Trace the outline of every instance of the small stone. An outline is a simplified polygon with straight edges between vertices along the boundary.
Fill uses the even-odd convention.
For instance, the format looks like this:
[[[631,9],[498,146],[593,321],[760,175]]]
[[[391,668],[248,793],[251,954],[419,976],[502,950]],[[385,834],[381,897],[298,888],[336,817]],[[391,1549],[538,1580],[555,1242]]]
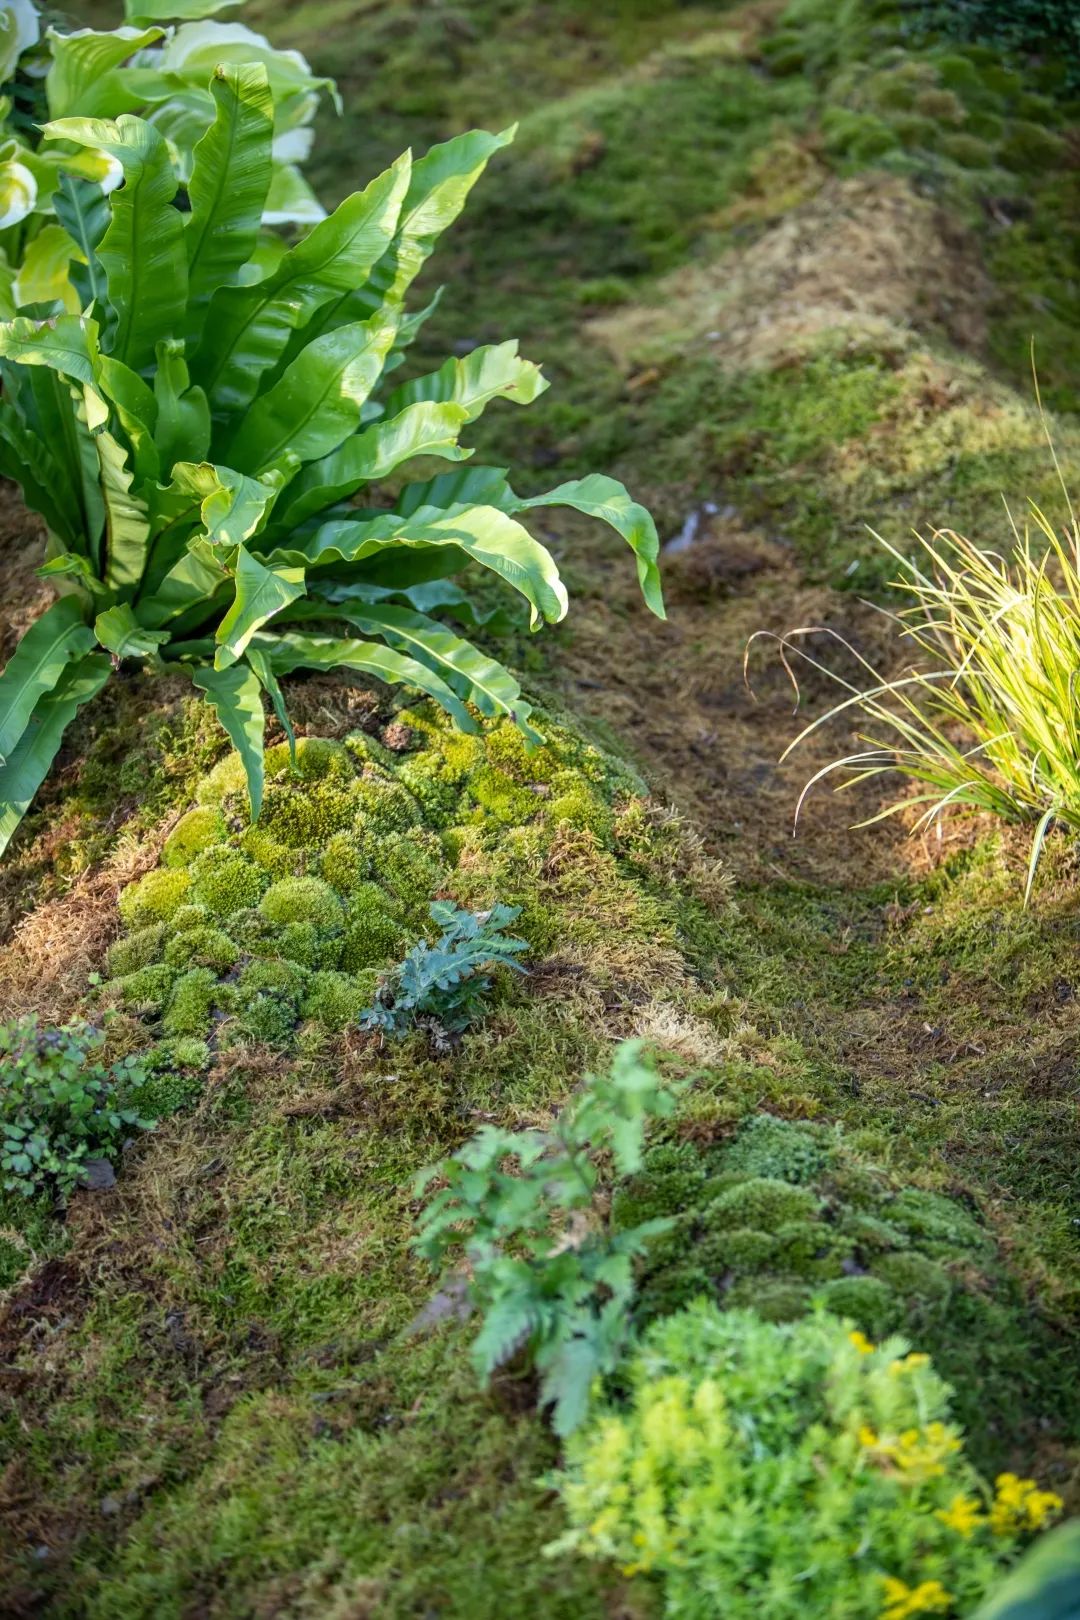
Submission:
[[[89,1158],[84,1161],[81,1185],[89,1190],[108,1190],[116,1186],[116,1175],[111,1162],[102,1158]]]

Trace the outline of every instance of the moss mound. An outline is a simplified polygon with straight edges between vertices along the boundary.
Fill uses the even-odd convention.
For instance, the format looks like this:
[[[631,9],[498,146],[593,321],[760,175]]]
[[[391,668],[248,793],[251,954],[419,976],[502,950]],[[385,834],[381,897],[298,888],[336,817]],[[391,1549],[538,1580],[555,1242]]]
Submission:
[[[613,1219],[622,1228],[651,1217],[674,1217],[674,1225],[653,1245],[643,1267],[641,1307],[643,1321],[667,1314],[704,1295],[727,1307],[750,1306],[771,1321],[801,1317],[816,1301],[852,1320],[873,1340],[899,1330],[932,1354],[956,1385],[957,1410],[979,1444],[991,1437],[994,1445],[1034,1412],[1060,1413],[1068,1386],[1067,1363],[1046,1327],[1032,1314],[1003,1260],[992,1232],[967,1205],[938,1191],[898,1183],[883,1167],[865,1158],[838,1128],[788,1122],[764,1113],[748,1117],[729,1141],[706,1147],[684,1142],[659,1144],[648,1153],[643,1171],[614,1198]]]
[[[613,866],[617,809],[640,789],[629,770],[564,727],[549,725],[547,745],[531,752],[509,721],[470,737],[452,730],[434,709],[420,708],[396,716],[389,748],[380,736],[359,731],[343,739],[301,738],[294,767],[285,745],[269,750],[264,810],[257,826],[246,821],[243,771],[235,754],[220,761],[196,789],[197,806],[183,816],[165,844],[162,865],[123,890],[118,906],[129,931],[111,947],[102,1000],[144,1022],[158,1039],[204,1043],[221,1052],[258,1043],[291,1050],[307,1024],[331,1034],[354,1022],[373,996],[377,976],[426,930],[430,900],[448,894],[471,906],[506,900],[522,906],[521,930],[537,952],[594,941],[608,924],[588,923],[588,906],[567,909],[561,898],[568,884],[582,897],[626,889]],[[620,902],[620,922],[640,941],[665,936],[663,918],[626,890]],[[627,836],[637,860],[644,849],[636,823]],[[558,846],[558,873],[546,871]]]

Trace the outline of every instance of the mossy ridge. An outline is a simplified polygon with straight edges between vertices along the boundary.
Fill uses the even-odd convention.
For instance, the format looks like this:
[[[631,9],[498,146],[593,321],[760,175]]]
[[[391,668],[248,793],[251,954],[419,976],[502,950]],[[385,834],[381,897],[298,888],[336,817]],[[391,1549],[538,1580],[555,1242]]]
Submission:
[[[164,844],[162,863],[120,893],[119,910],[129,932],[111,948],[102,1002],[146,1020],[163,1039],[209,1042],[216,1051],[259,1043],[281,1048],[353,1025],[374,992],[376,972],[390,965],[428,927],[428,902],[442,893],[479,906],[504,899],[523,907],[522,929],[536,956],[561,947],[584,949],[611,933],[615,907],[624,944],[666,967],[676,954],[675,910],[619,875],[615,852],[618,807],[641,786],[625,766],[553,721],[544,747],[530,753],[512,723],[489,726],[483,735],[458,734],[431,708],[401,711],[392,724],[396,752],[372,733],[299,740],[295,774],[284,743],[267,751],[267,795],[259,824],[246,824],[243,773],[237,755],[225,756],[196,788],[197,807],[183,814]]]
[[[108,858],[123,838],[142,837],[189,797],[193,786],[221,750],[220,731],[206,705],[191,698],[188,682],[165,683],[150,694],[146,682],[138,678],[111,685],[74,720],[62,757],[72,763],[51,775],[16,834],[0,872],[0,940],[22,914],[65,892],[74,880]]]
[[[1080,1407],[1069,1371],[1073,1346],[1025,1300],[1024,1288],[1005,1263],[992,1230],[963,1202],[925,1185],[905,1184],[869,1156],[857,1133],[760,1114],[747,1118],[732,1138],[711,1146],[676,1140],[650,1149],[642,1173],[617,1193],[612,1209],[616,1225],[629,1227],[643,1219],[674,1215],[677,1225],[654,1244],[642,1268],[641,1320],[669,1313],[703,1294],[726,1306],[749,1305],[769,1318],[783,1321],[805,1313],[818,1298],[876,1340],[900,1330],[929,1352],[955,1387],[957,1409],[976,1455],[991,1470],[1032,1440],[1042,1423],[1051,1422],[1063,1439],[1080,1440]]]
[[[138,881],[123,900],[134,929],[113,946],[107,1002],[162,976],[157,1005],[135,1002],[110,1024],[110,1041],[145,1045],[148,1036],[165,1121],[126,1170],[104,1216],[88,1202],[75,1208],[67,1261],[83,1280],[52,1349],[50,1378],[26,1386],[2,1436],[32,1499],[58,1520],[50,1562],[21,1561],[19,1579],[57,1614],[183,1614],[196,1591],[213,1591],[216,1613],[241,1615],[260,1594],[288,1593],[330,1605],[369,1587],[388,1615],[408,1616],[435,1602],[465,1620],[504,1609],[513,1591],[544,1617],[605,1615],[608,1577],[538,1558],[557,1525],[536,1503],[535,1478],[554,1458],[545,1429],[528,1415],[529,1390],[478,1393],[456,1328],[402,1347],[399,1334],[430,1294],[431,1281],[409,1254],[411,1173],[467,1138],[479,1116],[544,1120],[653,996],[691,999],[697,992],[679,951],[679,895],[688,881],[723,901],[725,885],[676,823],[639,797],[635,775],[565,726],[545,722],[548,746],[531,755],[510,726],[467,738],[427,707],[398,713],[383,737],[301,740],[297,781],[283,752],[271,755],[263,832],[289,859],[287,875],[260,866],[249,844],[240,776],[230,755],[205,778],[197,797],[220,815],[213,842]],[[453,1065],[434,1057],[422,1032],[384,1053],[333,1026],[351,1023],[378,970],[310,967],[291,950],[303,929],[341,949],[357,896],[414,937],[434,886],[474,905],[496,898],[519,904],[537,956],[523,995],[497,994],[487,1020],[465,1035]],[[416,1492],[431,1503],[421,1555],[414,1530],[388,1536],[384,1520],[416,1525]],[[372,815],[386,804],[409,827],[368,837]],[[256,1567],[248,1558],[250,1519],[267,1515]],[[314,843],[300,836],[303,805],[309,805]],[[429,807],[402,780],[421,786],[432,785]],[[339,797],[353,819],[338,827]]]

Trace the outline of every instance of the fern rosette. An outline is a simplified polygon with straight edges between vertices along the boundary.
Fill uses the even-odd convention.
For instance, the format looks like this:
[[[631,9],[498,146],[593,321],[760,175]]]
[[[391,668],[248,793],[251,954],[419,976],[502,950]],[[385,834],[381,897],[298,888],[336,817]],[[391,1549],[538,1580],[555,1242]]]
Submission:
[[[41,571],[63,593],[25,635],[0,679],[0,849],[6,844],[50,766],[67,723],[124,659],[192,675],[245,762],[252,817],[258,818],[263,788],[264,697],[291,736],[279,680],[297,670],[342,668],[419,689],[438,701],[466,731],[481,717],[510,716],[530,735],[529,706],[510,672],[431,614],[442,609],[464,624],[480,621],[454,576],[471,564],[489,570],[525,597],[533,629],[563,618],[568,600],[554,560],[519,519],[534,506],[565,505],[610,523],[634,549],[644,600],[662,616],[655,524],[616,481],[594,474],[530,499],[516,496],[501,468],[468,467],[404,485],[390,511],[357,504],[364,488],[422,455],[462,464],[470,455],[460,435],[496,397],[527,405],[547,384],[512,342],[483,347],[396,387],[389,381],[425,316],[405,313],[408,290],[490,159],[514,133],[467,132],[413,162],[408,153],[290,247],[264,225],[273,176],[274,102],[265,63],[219,63],[210,84],[217,115],[194,149],[190,178],[182,188],[163,133],[141,117],[55,119],[43,132],[78,167],[79,152],[105,152],[123,171],[123,184],[108,194],[90,179],[70,178],[58,209],[82,291],[83,309],[33,308],[0,325],[0,466],[48,525],[48,560]]]

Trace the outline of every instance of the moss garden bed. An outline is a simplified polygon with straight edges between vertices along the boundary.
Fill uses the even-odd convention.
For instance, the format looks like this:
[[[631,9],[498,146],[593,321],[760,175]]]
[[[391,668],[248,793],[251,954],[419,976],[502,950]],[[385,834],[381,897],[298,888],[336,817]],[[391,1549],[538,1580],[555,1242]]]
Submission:
[[[325,660],[273,669],[273,639],[253,609],[230,647],[198,639],[199,694],[145,624],[121,625],[108,684],[80,710],[0,864],[0,1022],[35,1108],[49,1112],[27,1052],[56,1074],[81,1040],[105,1125],[30,1187],[0,1189],[0,1615],[25,1620],[1065,1620],[1079,1608],[982,1611],[988,1593],[1033,1549],[1076,1580],[1053,1521],[1080,1519],[1080,1236],[1077,1165],[1080,1028],[1080,859],[1075,834],[1049,824],[1027,906],[1032,828],[962,807],[915,831],[913,811],[881,821],[888,783],[810,795],[792,839],[791,814],[806,779],[860,745],[849,714],[778,756],[839,694],[819,669],[804,669],[798,719],[784,668],[753,635],[817,625],[807,650],[846,675],[842,643],[890,677],[912,656],[883,615],[898,552],[935,524],[1004,554],[1030,498],[1066,533],[1059,477],[1080,490],[1077,81],[1060,57],[1065,5],[834,0],[249,0],[235,15],[339,81],[345,113],[321,104],[303,174],[333,204],[405,151],[518,120],[410,296],[409,314],[445,293],[390,357],[396,406],[421,413],[400,473],[386,422],[365,416],[364,547],[410,507],[469,488],[527,519],[573,604],[566,622],[530,637],[490,569],[399,591],[398,576],[324,568],[322,609],[338,638],[379,620],[415,635],[421,602],[466,733],[427,696]],[[0,491],[0,665],[49,601],[40,528],[9,486]],[[240,679],[237,647],[268,675],[263,808],[251,822],[246,769],[202,694]],[[648,518],[607,491],[568,512],[528,500],[593,473],[619,479],[657,521],[668,621],[645,611],[625,537],[650,580]],[[494,680],[497,701],[460,709],[477,690],[443,654]],[[120,4],[85,0],[73,22],[115,27]],[[288,610],[304,552],[289,549],[274,580]],[[544,1405],[551,1362],[581,1401]],[[311,450],[305,490],[340,487]],[[529,710],[543,744],[529,747],[508,713]],[[39,1147],[24,1119],[3,1151]],[[252,461],[244,499],[268,496]]]

